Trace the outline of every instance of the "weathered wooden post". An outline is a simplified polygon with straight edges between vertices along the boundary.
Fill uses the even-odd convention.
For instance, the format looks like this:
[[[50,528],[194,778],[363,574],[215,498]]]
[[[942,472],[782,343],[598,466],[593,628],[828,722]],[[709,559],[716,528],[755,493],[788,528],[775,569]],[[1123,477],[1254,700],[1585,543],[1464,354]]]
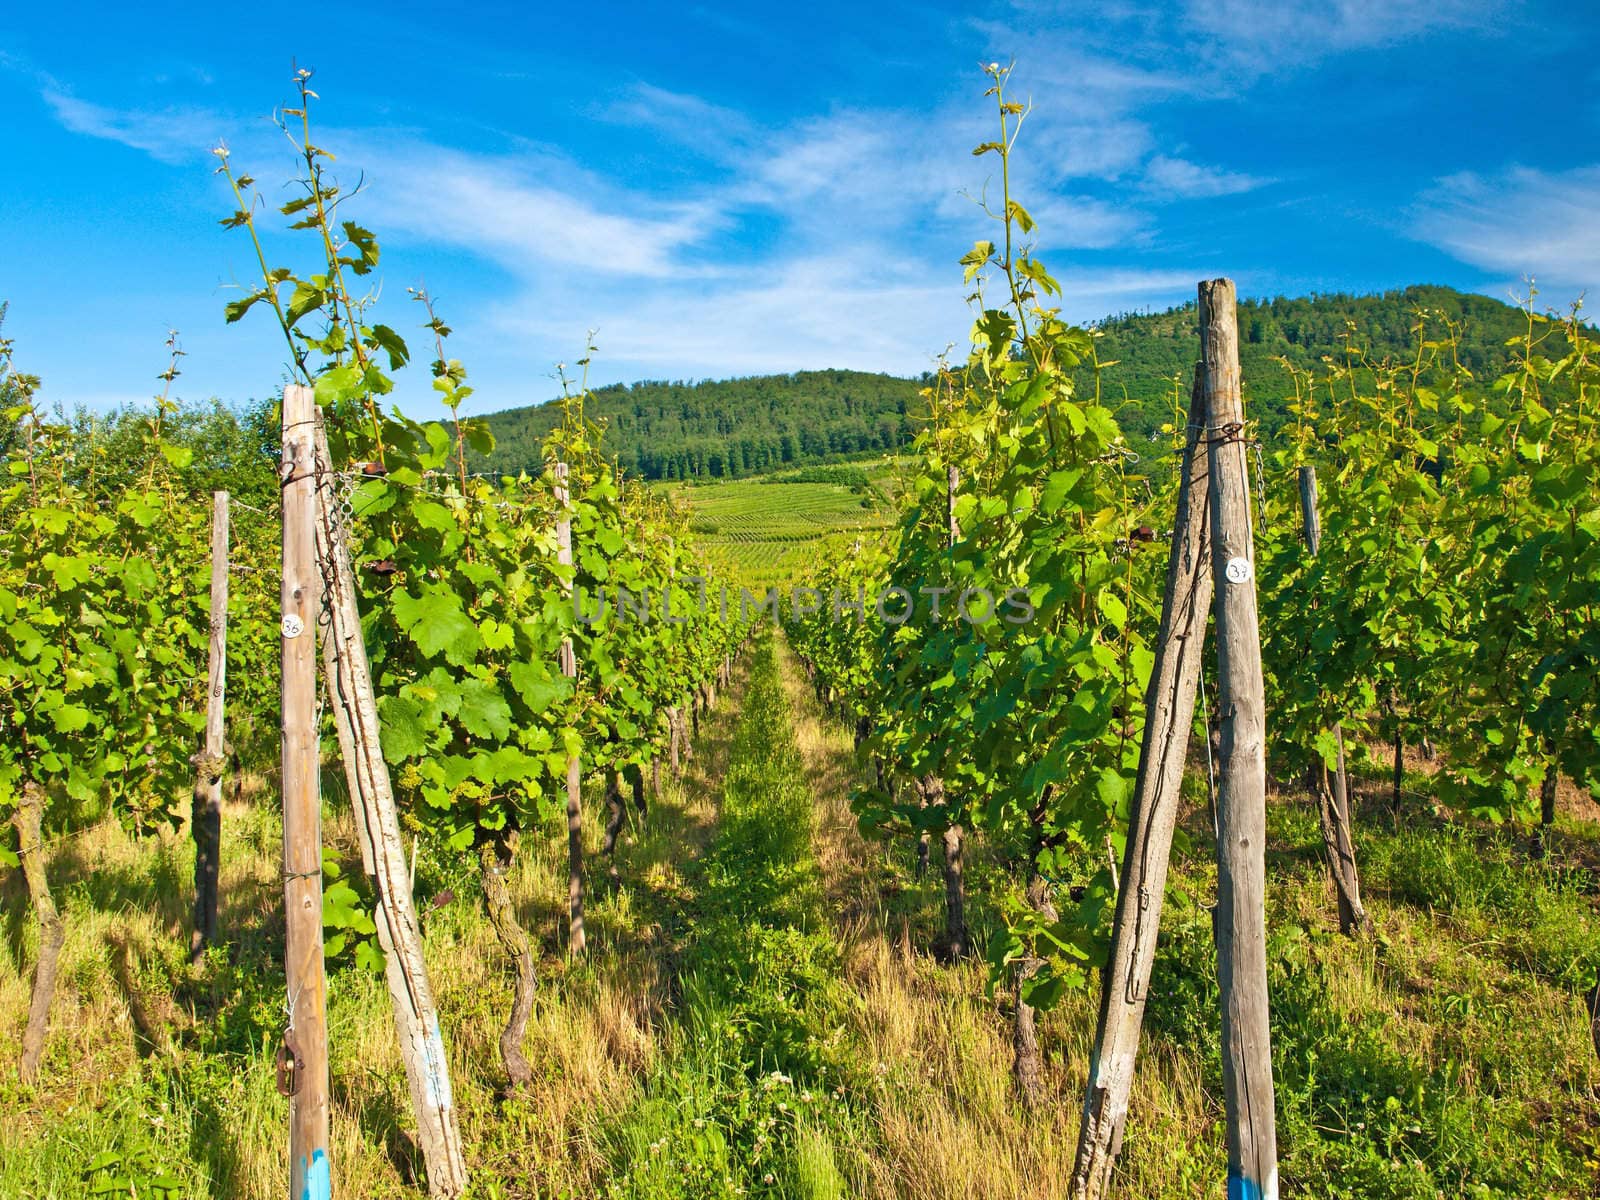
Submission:
[[[1326,765],[1318,754],[1311,766],[1311,783],[1317,804],[1325,851],[1335,887],[1341,932],[1348,934],[1360,933],[1368,927],[1369,921],[1361,900],[1358,871],[1353,846],[1353,832],[1350,814],[1348,782],[1341,723],[1336,722],[1332,731],[1338,751],[1331,783]],[[1316,468],[1308,465],[1298,468],[1298,479],[1305,539],[1309,555],[1314,558],[1320,551],[1320,522]]]
[[[280,1082],[290,1099],[290,1200],[324,1200],[331,1195],[331,1164],[329,1158],[329,1082],[322,914],[322,876],[318,741],[316,725],[316,618],[322,590],[316,562],[315,533],[317,504],[314,441],[315,404],[311,387],[291,384],[284,389],[282,412],[281,504],[282,510],[281,662],[283,873],[286,920],[285,960],[288,1016],[280,1058]]]
[[[569,875],[568,886],[569,912],[569,954],[578,954],[584,951],[586,943],[583,908],[583,859],[580,755],[574,752],[568,755],[566,779]],[[571,567],[573,560],[568,463],[558,462],[553,465],[555,499],[558,506],[557,531],[558,563]],[[563,675],[576,680],[577,671],[574,646],[570,637],[563,640],[560,652],[560,664]]]
[[[25,1085],[36,1080],[45,1045],[51,1007],[65,935],[65,925],[50,890],[46,870],[46,854],[42,834],[42,824],[46,801],[44,789],[34,780],[25,776],[11,822],[17,833],[19,863],[38,924],[39,950],[34,974],[28,1018],[23,1035],[18,1077]]]
[[[967,954],[969,938],[965,916],[964,869],[964,827],[956,820],[947,821],[943,836],[947,929],[951,959],[960,959]],[[947,467],[947,488],[948,546],[951,551],[961,536],[956,513],[956,503],[960,480],[960,469],[952,464]],[[938,801],[948,807],[950,800],[942,779],[932,781],[936,785]],[[930,802],[934,796],[930,788]]]
[[[453,1198],[464,1193],[468,1181],[442,1033],[423,954],[419,925],[413,902],[411,877],[387,764],[381,750],[379,717],[360,622],[355,579],[337,496],[327,484],[318,487],[317,548],[325,588],[327,625],[322,641],[326,678],[365,871],[374,882],[378,900],[376,919],[378,941],[385,956],[385,974],[431,1196]],[[331,457],[319,413],[315,443],[321,467],[331,468]]]
[[[1084,1200],[1098,1200],[1107,1193],[1127,1117],[1143,1017],[1146,1006],[1194,710],[1213,587],[1209,549],[1208,456],[1201,439],[1207,423],[1202,377],[1197,367],[1182,458],[1179,493],[1155,658],[1146,694],[1146,714],[1137,779],[1132,801],[1111,945],[1104,972],[1096,1036],[1091,1055],[1073,1179],[1073,1195]]]
[[[190,954],[191,963],[198,963],[217,934],[221,828],[221,779],[226,760],[225,741],[225,714],[227,615],[229,592],[229,494],[223,490],[214,492],[211,531],[211,563],[209,615],[207,710],[203,744],[196,758],[196,779],[192,803],[191,832],[195,847],[195,889]]]
[[[1222,1048],[1230,1196],[1276,1200],[1278,1188],[1265,935],[1265,712],[1252,539],[1248,463],[1238,351],[1235,289],[1231,280],[1217,279],[1198,285],[1208,432],[1212,571],[1214,577],[1220,735],[1217,850],[1218,854],[1217,944],[1222,1014]]]

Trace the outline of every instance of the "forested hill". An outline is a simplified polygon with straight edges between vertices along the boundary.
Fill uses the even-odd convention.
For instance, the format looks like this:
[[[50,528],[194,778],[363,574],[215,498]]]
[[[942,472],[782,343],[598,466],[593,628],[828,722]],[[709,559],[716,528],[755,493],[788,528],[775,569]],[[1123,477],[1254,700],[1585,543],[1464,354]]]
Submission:
[[[893,451],[913,438],[920,381],[847,370],[827,370],[704,382],[645,382],[601,388],[591,393],[585,414],[606,424],[606,446],[629,472],[653,479],[748,476],[794,465]],[[497,445],[485,461],[490,469],[512,470],[537,467],[543,437],[562,417],[558,401],[534,407],[509,410],[487,417]]]
[[[1270,433],[1286,420],[1285,405],[1294,397],[1294,385],[1280,358],[1301,369],[1320,369],[1325,355],[1343,364],[1349,346],[1373,363],[1415,361],[1419,312],[1429,313],[1424,338],[1437,341],[1451,337],[1446,322],[1455,328],[1455,358],[1485,388],[1508,368],[1514,350],[1506,342],[1527,332],[1527,317],[1520,309],[1489,297],[1439,286],[1419,285],[1377,295],[1332,294],[1267,300],[1241,300],[1238,313],[1241,367],[1249,413]],[[1192,303],[1160,313],[1123,315],[1100,322],[1099,359],[1116,364],[1101,372],[1102,398],[1114,405],[1129,401],[1118,413],[1120,425],[1131,436],[1150,431],[1169,416],[1175,380],[1180,381],[1182,399],[1187,402],[1198,338],[1197,305]],[[1450,350],[1441,346],[1436,357],[1448,365]],[[1083,372],[1079,386],[1092,386],[1092,373]],[[1438,369],[1424,373],[1433,381],[1443,377]]]
[[[883,453],[905,445],[915,435],[921,381],[841,369],[703,382],[645,382],[597,389],[586,411],[607,424],[606,445],[628,471],[655,479],[746,476],[789,466]],[[1458,330],[1457,358],[1484,385],[1506,370],[1512,351],[1505,343],[1526,330],[1526,318],[1519,309],[1488,297],[1436,286],[1416,286],[1375,296],[1327,295],[1240,302],[1241,366],[1251,413],[1270,432],[1282,423],[1294,386],[1279,357],[1305,369],[1318,368],[1325,355],[1344,362],[1348,342],[1374,361],[1413,359],[1419,309],[1442,315]],[[1124,314],[1101,321],[1100,359],[1114,364],[1102,373],[1100,388],[1131,438],[1146,434],[1168,417],[1176,379],[1185,401],[1198,343],[1197,312],[1193,303],[1164,312]],[[507,471],[537,468],[541,439],[560,419],[560,404],[552,403],[489,415],[497,447],[480,465]],[[1435,315],[1425,335],[1432,340],[1447,337],[1445,322]],[[1088,371],[1081,374],[1080,387],[1093,387]]]

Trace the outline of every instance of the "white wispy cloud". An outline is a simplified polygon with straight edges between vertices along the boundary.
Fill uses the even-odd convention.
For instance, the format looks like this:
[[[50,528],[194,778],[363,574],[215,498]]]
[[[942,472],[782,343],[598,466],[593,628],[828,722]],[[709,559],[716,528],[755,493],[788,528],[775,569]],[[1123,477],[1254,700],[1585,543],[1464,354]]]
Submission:
[[[1005,45],[1051,46],[1050,61],[1067,65],[1059,82],[1075,81],[1080,87],[1102,80],[1112,93],[1157,95],[1161,90],[1213,96],[1236,94],[1261,78],[1316,63],[1338,55],[1399,45],[1423,36],[1451,32],[1505,37],[1525,7],[1525,0],[1182,0],[1181,5],[1159,0],[1012,0],[1012,20],[988,26]]]
[[[480,325],[483,342],[520,348],[530,366],[567,356],[597,327],[603,373],[612,378],[766,372],[832,366],[914,373],[929,369],[949,344],[963,357],[971,322],[957,258],[975,239],[995,233],[975,201],[998,205],[996,159],[966,153],[996,133],[979,106],[952,103],[924,111],[844,108],[774,127],[701,99],[639,83],[594,115],[693,148],[713,171],[635,181],[594,171],[558,148],[515,140],[488,151],[440,144],[415,131],[323,128],[318,141],[338,150],[340,172],[360,171],[367,186],[351,213],[401,250],[448,246],[495,265],[511,277],[452,323]],[[1151,133],[1132,113],[1107,120],[1077,91],[1078,101],[1032,119],[1012,182],[1039,226],[1039,249],[1066,291],[1062,307],[1073,320],[1185,298],[1197,275],[1191,270],[1073,270],[1068,252],[1146,242],[1150,224],[1135,188],[1118,201],[1087,194],[1090,180],[1137,175],[1150,154]],[[187,163],[239,124],[201,110],[118,110],[78,100],[63,86],[41,90],[60,124],[83,135],[116,140],[164,162]],[[1176,85],[1156,74],[1083,59],[1072,69],[1096,97],[1158,94]],[[285,152],[280,139],[270,151],[252,144],[238,161]]]
[[[216,144],[231,123],[214,112],[196,108],[174,107],[151,110],[119,110],[86,101],[56,87],[46,87],[40,95],[61,125],[73,132],[112,141],[143,152],[164,163],[177,164],[203,156]]]
[[[1343,52],[1398,44],[1423,34],[1449,30],[1497,32],[1517,0],[1202,0],[1187,0],[1184,22],[1213,43],[1229,60],[1269,72]]]
[[[495,308],[496,327],[511,337],[563,345],[580,345],[587,329],[597,328],[601,361],[625,374],[724,375],[791,371],[820,365],[909,374],[930,370],[949,346],[957,360],[964,357],[974,314],[964,305],[960,269],[894,260],[880,248],[873,256],[823,255],[793,259],[775,267],[746,269],[690,301],[672,288],[655,288],[598,296],[565,308],[552,304],[544,287]],[[1112,312],[1185,300],[1202,272],[1189,270],[1060,272],[1068,318],[1086,322]]]
[[[725,221],[715,205],[697,197],[665,202],[613,187],[550,155],[516,156],[472,154],[426,143],[352,134],[346,144],[345,158],[362,163],[370,187],[363,200],[372,223],[431,242],[465,248],[523,275],[553,266],[609,277],[663,278],[705,275],[706,269],[696,264],[693,247],[719,230]],[[560,186],[544,181],[561,178]]]
[[[1145,180],[1147,187],[1156,193],[1183,198],[1207,198],[1245,193],[1273,182],[1265,177],[1200,165],[1178,157],[1157,155],[1145,165]]]
[[[596,109],[596,115],[604,120],[651,130],[669,137],[676,144],[712,161],[722,161],[748,147],[758,133],[758,127],[745,114],[691,94],[673,91],[640,81]]]
[[[1559,171],[1547,171],[1516,165],[1494,175],[1465,172],[1442,178],[1417,202],[1413,226],[1416,236],[1485,271],[1502,272],[1514,279],[1531,274],[1547,287],[1576,291],[1600,288],[1600,237],[1595,233],[1600,212],[1600,164]]]

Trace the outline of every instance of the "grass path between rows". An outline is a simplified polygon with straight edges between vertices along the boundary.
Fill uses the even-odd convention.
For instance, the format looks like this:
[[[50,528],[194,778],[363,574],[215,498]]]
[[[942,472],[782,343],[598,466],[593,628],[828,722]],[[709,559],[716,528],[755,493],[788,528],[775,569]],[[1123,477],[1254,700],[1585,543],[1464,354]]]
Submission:
[[[717,828],[704,856],[686,865],[692,898],[681,919],[686,938],[679,960],[679,1000],[662,1035],[662,1051],[635,1103],[617,1115],[610,1134],[614,1169],[607,1188],[612,1196],[666,1200],[694,1197],[789,1196],[820,1200],[859,1195],[871,1137],[849,1026],[850,995],[840,980],[841,958],[812,841],[812,800],[796,744],[771,635],[757,641],[742,709],[722,780]]]
[[[1063,1193],[1071,1147],[1055,1116],[1020,1113],[1009,1092],[1009,1029],[995,1002],[986,999],[981,964],[942,965],[908,948],[926,942],[937,907],[932,888],[905,887],[904,871],[858,833],[848,800],[858,770],[848,734],[819,710],[790,651],[776,636],[762,636],[753,652],[748,685],[722,779],[715,830],[703,857],[687,864],[677,1003],[669,1011],[654,1065],[632,1103],[617,1112],[604,1135],[613,1159],[607,1194],[641,1200],[766,1196],[818,1200],[848,1197],[1007,1200]]]
[[[1009,1093],[1009,1028],[996,1002],[986,999],[981,964],[943,965],[907,949],[931,922],[926,896],[905,887],[883,848],[860,837],[848,804],[857,769],[848,734],[818,711],[793,656],[776,636],[759,639],[722,784],[715,831],[703,857],[688,864],[677,1004],[670,1010],[653,1067],[633,1102],[616,1113],[604,1136],[613,1160],[607,1194],[637,1200],[765,1196],[820,1200],[849,1197],[1008,1200],[1063,1193],[1072,1148],[1057,1109],[1032,1117],[1020,1111]],[[1059,1078],[1053,1078],[1059,1102],[1071,1104]]]
[[[936,868],[922,881],[915,880],[905,848],[863,838],[850,805],[850,791],[862,778],[849,729],[823,711],[798,661],[786,646],[779,646],[779,660],[808,791],[812,794],[815,846],[830,913],[841,945],[843,981],[851,996],[849,1038],[867,1078],[875,1143],[858,1193],[886,1200],[1023,1200],[1068,1194],[1080,1097],[1071,1085],[1070,1062],[1086,1054],[1088,1029],[1076,1010],[1045,1017],[1052,1052],[1045,1070],[1046,1101],[1035,1115],[1020,1109],[1011,1091],[1011,1028],[1004,998],[986,998],[987,970],[982,962],[940,963],[928,953],[942,922],[942,885]],[[974,893],[973,923],[980,928],[992,919],[985,896]],[[980,856],[971,864],[978,880],[991,866]]]

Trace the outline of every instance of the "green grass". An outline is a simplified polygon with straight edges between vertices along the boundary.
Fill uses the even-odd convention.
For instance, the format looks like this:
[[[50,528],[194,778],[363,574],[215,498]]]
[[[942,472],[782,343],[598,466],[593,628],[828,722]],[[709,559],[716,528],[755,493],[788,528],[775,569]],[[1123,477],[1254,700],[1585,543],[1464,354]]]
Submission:
[[[699,543],[716,559],[727,561],[735,582],[756,588],[800,581],[815,564],[822,540],[832,535],[857,532],[865,536],[890,528],[895,516],[887,500],[889,467],[879,463],[850,468],[866,482],[789,481],[780,477],[664,487],[691,511],[691,527]]]
[[[1066,1193],[1097,998],[1093,987],[1068,994],[1041,1022],[1047,1105],[1030,1115],[1011,1096],[1009,1000],[985,995],[982,963],[942,964],[926,952],[942,924],[939,873],[915,880],[909,847],[862,840],[846,798],[859,774],[848,730],[822,714],[792,659],[761,642],[703,730],[693,762],[621,841],[616,886],[593,864],[587,959],[567,962],[560,942],[566,874],[564,824],[529,833],[511,885],[540,957],[541,984],[525,1048],[536,1078],[527,1093],[505,1099],[495,1043],[510,994],[503,959],[480,911],[469,858],[425,850],[417,878],[422,903],[450,888],[458,897],[428,917],[426,939],[476,1200],[770,1196],[1011,1200]],[[1581,998],[1600,964],[1600,830],[1564,812],[1547,860],[1530,858],[1526,831],[1449,824],[1410,807],[1397,830],[1381,778],[1363,788],[1355,834],[1375,937],[1359,942],[1338,935],[1313,812],[1305,797],[1284,793],[1269,805],[1267,925],[1283,1194],[1368,1200],[1593,1196],[1600,1192],[1600,1074]],[[53,846],[51,872],[69,929],[42,1082],[27,1088],[0,1062],[0,1197],[78,1198],[116,1174],[178,1180],[177,1197],[281,1195],[286,1104],[273,1087],[272,1053],[282,1022],[282,930],[277,813],[263,786],[227,810],[222,897],[228,942],[194,970],[184,954],[191,847],[181,835],[135,841],[111,823]],[[1202,786],[1189,779],[1184,834],[1177,845],[1116,1196],[1181,1199],[1220,1191],[1225,1165],[1211,897],[1216,881]],[[406,1090],[382,980],[340,959],[330,971],[334,1162],[341,1196],[418,1196]],[[18,881],[7,875],[0,966],[0,1045],[18,1044],[35,938]],[[1017,897],[1004,839],[976,837],[969,848],[969,914],[980,938]],[[328,841],[351,864],[354,839],[329,787]],[[585,837],[594,854],[599,815],[591,811]]]
[[[695,1197],[786,1196],[833,1200],[859,1194],[863,1154],[872,1137],[861,1113],[849,1101],[855,1070],[843,1028],[848,992],[841,977],[841,952],[823,903],[820,873],[812,845],[812,810],[770,639],[758,643],[750,687],[724,779],[719,828],[706,856],[691,868],[696,898],[687,912],[681,995],[661,1058],[634,1106],[619,1115],[610,1134],[614,1170],[608,1194],[633,1200],[677,1200]]]

